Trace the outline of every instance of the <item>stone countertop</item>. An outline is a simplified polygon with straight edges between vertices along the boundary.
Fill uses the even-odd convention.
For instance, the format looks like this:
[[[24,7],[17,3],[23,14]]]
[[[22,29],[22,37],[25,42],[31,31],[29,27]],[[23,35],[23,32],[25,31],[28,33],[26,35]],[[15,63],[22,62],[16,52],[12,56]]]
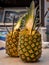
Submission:
[[[9,57],[5,52],[5,50],[1,50],[0,53],[0,65],[49,65],[49,49],[43,49],[42,51],[42,55],[39,62],[29,63],[22,62],[22,60],[20,58],[16,57]]]

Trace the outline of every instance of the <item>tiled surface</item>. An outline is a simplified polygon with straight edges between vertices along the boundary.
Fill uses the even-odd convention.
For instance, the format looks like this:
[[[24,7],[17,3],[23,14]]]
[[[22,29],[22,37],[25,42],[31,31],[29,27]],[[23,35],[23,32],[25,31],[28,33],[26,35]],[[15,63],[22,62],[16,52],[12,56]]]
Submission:
[[[33,63],[26,63],[22,62],[20,58],[13,58],[8,56],[5,52],[5,50],[1,50],[0,53],[0,65],[49,65],[49,49],[43,49],[42,54],[42,55],[39,62]]]

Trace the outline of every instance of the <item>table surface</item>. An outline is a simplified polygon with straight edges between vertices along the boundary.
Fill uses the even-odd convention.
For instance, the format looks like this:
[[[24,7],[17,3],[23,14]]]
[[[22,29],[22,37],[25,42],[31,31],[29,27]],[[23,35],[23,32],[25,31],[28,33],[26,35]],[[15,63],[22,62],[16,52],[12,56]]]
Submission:
[[[0,65],[49,65],[49,49],[43,49],[42,51],[42,55],[40,59],[40,61],[35,63],[36,62],[32,63],[27,63],[23,62],[20,58],[13,57],[9,57],[5,52],[5,50],[1,50],[0,53]]]

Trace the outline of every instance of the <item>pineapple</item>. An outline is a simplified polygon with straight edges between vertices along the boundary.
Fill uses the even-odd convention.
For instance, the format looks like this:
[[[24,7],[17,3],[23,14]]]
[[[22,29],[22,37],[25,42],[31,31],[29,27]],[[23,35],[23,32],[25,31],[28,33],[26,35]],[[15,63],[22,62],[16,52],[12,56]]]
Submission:
[[[18,40],[19,35],[19,31],[21,30],[17,29],[19,30],[15,30],[12,34],[12,32],[8,33],[6,39],[6,53],[10,56],[18,56],[18,53],[17,48],[18,50],[17,44],[18,46],[18,42],[19,38]]]
[[[27,61],[36,61],[40,58],[42,50],[40,49],[42,48],[41,41],[41,36],[39,32],[35,30],[31,32],[33,33],[31,35],[28,30],[29,29],[25,29],[21,31],[20,30],[19,42],[19,46],[18,47],[19,51],[19,55],[22,60]]]
[[[30,8],[28,12],[28,16],[25,21],[27,22],[24,29],[21,30],[19,34],[19,41],[18,48],[19,56],[23,61],[32,62],[33,61],[34,62],[38,60],[41,56],[42,50],[41,37],[41,35],[38,30],[37,31],[34,27],[35,24],[34,23],[35,19],[34,21],[34,8],[35,4],[34,6],[34,1],[32,1]]]
[[[12,57],[17,56],[18,56],[18,42],[19,38],[20,26],[22,28],[23,17],[24,19],[26,15],[25,13],[22,17],[19,18],[21,19],[19,19],[14,27],[14,30],[9,32],[6,37],[6,53],[10,56],[14,56]],[[23,24],[25,24],[24,22]]]

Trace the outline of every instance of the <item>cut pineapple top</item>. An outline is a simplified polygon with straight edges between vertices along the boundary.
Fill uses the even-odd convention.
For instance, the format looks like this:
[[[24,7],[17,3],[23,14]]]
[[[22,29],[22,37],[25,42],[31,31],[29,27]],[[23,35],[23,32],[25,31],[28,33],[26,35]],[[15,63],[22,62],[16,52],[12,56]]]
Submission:
[[[30,8],[28,12],[28,17],[26,19],[26,24],[25,28],[29,30],[30,32],[28,33],[31,33],[32,28],[34,25],[34,15],[35,5],[33,0],[30,6]]]

